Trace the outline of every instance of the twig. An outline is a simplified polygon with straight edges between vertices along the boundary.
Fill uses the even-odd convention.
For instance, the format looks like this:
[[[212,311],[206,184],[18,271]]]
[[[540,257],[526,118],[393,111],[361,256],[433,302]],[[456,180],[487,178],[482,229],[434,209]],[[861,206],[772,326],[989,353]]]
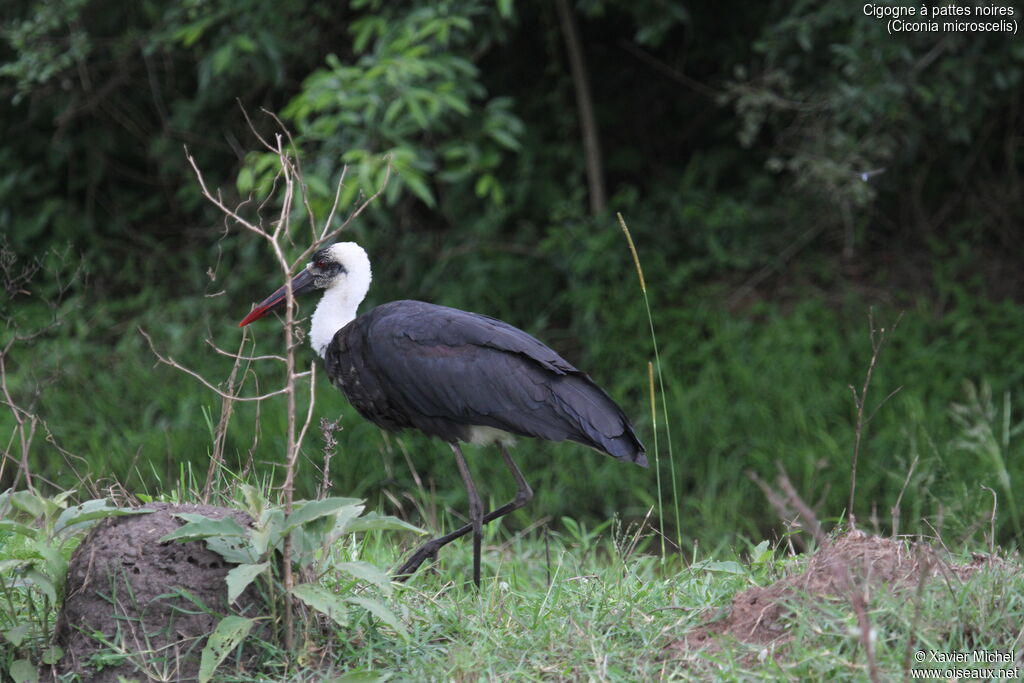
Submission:
[[[865,653],[870,681],[877,683],[880,679],[874,648],[873,634],[868,612],[867,599],[864,592],[867,588],[867,583],[863,587],[864,591],[860,590],[854,582],[846,565],[841,563],[836,563],[834,571],[837,583],[847,594],[858,620],[859,637]],[[795,490],[788,476],[780,467],[780,473],[777,481],[785,496],[785,501],[799,512],[805,526],[811,533],[820,547],[827,545],[827,539],[815,514]]]
[[[624,39],[619,43],[622,48],[666,77],[714,101],[718,100],[725,93],[698,81],[666,63],[645,50],[636,45],[631,41]]]
[[[930,574],[932,559],[931,553],[922,550],[922,544],[918,544],[916,552],[918,556],[919,579],[915,594],[915,603],[910,625],[909,634],[904,654],[904,678],[909,680],[912,663],[912,654],[916,640],[916,631],[922,611],[924,590],[926,581]]]
[[[193,377],[222,398],[227,400],[249,402],[260,402],[275,396],[287,393],[287,387],[256,396],[236,396],[225,392],[211,383],[198,373],[182,365],[170,357],[165,357],[157,351],[150,336],[141,328],[137,329],[147,341],[152,352],[160,362],[170,366]],[[298,373],[294,378],[301,378],[310,373]]]
[[[803,520],[805,527],[820,546],[825,544],[827,539],[815,514],[795,490],[790,479],[780,465],[780,472],[777,481],[786,496],[786,500],[791,504]]]
[[[868,312],[869,333],[872,349],[872,353],[860,394],[851,384],[850,389],[853,395],[856,412],[854,443],[851,461],[851,480],[850,493],[847,511],[848,522],[851,529],[856,529],[856,520],[854,509],[857,478],[857,469],[861,443],[866,423],[864,413],[867,395],[878,359],[886,340],[886,331],[884,327],[876,330],[874,320],[872,307]],[[897,389],[888,395],[878,406],[879,408],[900,389]],[[902,312],[893,325],[891,330],[895,330],[902,318]],[[868,422],[877,411],[877,407],[869,416]]]
[[[863,593],[854,586],[848,570],[844,565],[836,569],[845,579],[853,608],[857,617],[860,639],[865,651],[865,657],[867,661],[869,677],[872,683],[878,683],[880,679],[877,662],[874,650],[874,641],[872,628],[868,614],[867,601]],[[867,583],[864,583],[864,590],[867,591]]]
[[[990,526],[989,549],[990,558],[995,556],[995,522],[998,505],[998,498],[996,492],[991,488],[982,484],[980,488],[987,490],[992,494],[993,500],[992,508],[990,516]]]
[[[891,509],[892,525],[892,535],[894,538],[898,536],[901,516],[901,511],[900,507],[902,498],[908,486],[919,459],[919,455],[915,454],[914,458],[908,470],[907,475],[895,502]]]
[[[34,437],[39,420],[38,416],[20,407],[13,398],[10,392],[7,380],[6,355],[7,348],[4,353],[0,353],[0,388],[3,394],[3,402],[8,407],[16,425],[15,430],[18,437],[21,457],[18,463],[18,473],[11,488],[16,488],[20,477],[25,478],[27,488],[33,489],[33,483],[28,458],[30,447]],[[0,464],[0,475],[3,470],[3,464]],[[5,451],[5,463],[8,456]]]
[[[272,360],[281,362],[285,362],[285,358],[281,356],[275,355],[245,356],[238,353],[230,352],[220,348],[210,339],[204,340],[216,353],[237,360],[244,360],[248,362],[252,362],[264,360]]]
[[[208,472],[201,500],[204,504],[209,502],[216,474],[219,470],[223,463],[223,456],[228,426],[235,403],[235,399],[224,398],[221,403],[221,411],[215,432],[213,448],[211,454]],[[238,352],[235,356],[231,371],[226,382],[227,394],[235,395],[237,373],[243,359],[241,353],[248,339],[248,335],[243,332]]]
[[[322,417],[319,424],[322,437],[324,442],[323,449],[324,463],[321,473],[321,483],[318,490],[318,498],[325,499],[330,488],[330,464],[332,459],[336,453],[338,442],[333,433],[340,429],[339,421],[332,421]]]
[[[556,6],[568,54],[579,116],[586,164],[591,214],[598,214],[606,207],[606,193],[603,172],[603,162],[598,131],[584,55],[575,18],[567,0],[556,0]]]

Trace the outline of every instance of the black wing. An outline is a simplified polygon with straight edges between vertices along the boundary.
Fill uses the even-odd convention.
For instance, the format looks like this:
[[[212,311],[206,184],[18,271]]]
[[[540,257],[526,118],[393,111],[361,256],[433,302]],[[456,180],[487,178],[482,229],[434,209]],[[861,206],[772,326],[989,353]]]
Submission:
[[[461,310],[415,301],[398,301],[384,305],[359,318],[338,333],[326,354],[328,372],[363,415],[386,428],[413,427],[451,442],[468,439],[470,426],[488,426],[520,435],[556,441],[570,439],[623,459],[647,466],[644,450],[624,413],[604,391],[554,351],[525,332],[499,320]]]

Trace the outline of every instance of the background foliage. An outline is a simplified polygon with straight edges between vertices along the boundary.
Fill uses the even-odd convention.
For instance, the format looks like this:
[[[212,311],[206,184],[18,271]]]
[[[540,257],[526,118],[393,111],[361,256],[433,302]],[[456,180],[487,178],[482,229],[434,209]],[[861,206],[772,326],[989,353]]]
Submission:
[[[860,386],[870,355],[868,308],[890,334],[869,396],[869,410],[899,387],[866,427],[857,516],[883,524],[906,480],[902,516],[969,536],[986,523],[993,488],[1003,501],[997,529],[1006,542],[1021,528],[1011,493],[1024,474],[1015,412],[1022,386],[1021,151],[1021,41],[1002,34],[888,34],[882,23],[842,4],[580,0],[571,4],[589,74],[609,198],[607,209],[591,215],[574,84],[554,3],[471,0],[439,2],[272,2],[51,0],[7,3],[0,33],[0,227],[5,245],[2,343],[36,329],[44,334],[13,346],[6,363],[11,397],[46,420],[51,433],[32,442],[32,470],[59,486],[120,482],[132,491],[160,491],[190,466],[204,471],[218,404],[198,383],[154,361],[136,329],[143,326],[172,356],[212,377],[226,378],[230,367],[202,342],[208,337],[229,348],[238,345],[237,320],[278,282],[273,261],[253,239],[231,232],[202,200],[182,149],[187,146],[212,184],[253,212],[273,187],[272,163],[246,124],[245,111],[262,136],[278,130],[271,111],[294,133],[314,208],[328,206],[345,165],[344,206],[377,189],[389,159],[395,170],[384,196],[352,232],[373,256],[376,277],[368,306],[396,298],[419,298],[499,316],[540,336],[610,389],[653,445],[645,369],[652,352],[634,268],[613,214],[622,211],[638,243],[659,329],[685,542],[731,547],[734,534],[763,535],[774,523],[746,470],[771,479],[779,463],[825,515],[839,516],[845,505],[855,418],[849,385]],[[413,470],[445,503],[463,507],[457,478],[442,447],[413,435],[386,436],[357,417],[333,388],[321,386],[320,413],[342,418],[335,492],[370,498],[372,506],[414,517]],[[517,450],[539,493],[526,515],[641,517],[656,499],[653,475],[573,448],[525,443]],[[272,472],[284,411],[271,405],[258,414],[241,408],[229,437],[228,455]],[[475,459],[495,499],[512,493],[499,462],[484,451]],[[274,351],[279,332],[272,322],[256,329],[259,350]],[[313,493],[316,469],[309,464],[301,494]],[[35,263],[43,267],[29,283],[17,276]],[[0,418],[3,435],[15,427],[6,411]]]

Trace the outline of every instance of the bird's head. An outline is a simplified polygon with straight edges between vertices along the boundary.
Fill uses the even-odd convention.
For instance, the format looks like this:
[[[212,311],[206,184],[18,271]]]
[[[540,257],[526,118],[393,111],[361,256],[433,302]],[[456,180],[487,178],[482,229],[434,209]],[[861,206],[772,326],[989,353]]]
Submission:
[[[341,242],[324,248],[314,253],[308,266],[296,275],[290,283],[293,296],[297,297],[305,293],[316,290],[337,291],[356,305],[362,301],[368,290],[371,277],[371,271],[369,259],[366,253],[358,244],[351,242]],[[240,327],[245,326],[284,304],[288,293],[288,285],[284,285],[261,302],[239,323]]]

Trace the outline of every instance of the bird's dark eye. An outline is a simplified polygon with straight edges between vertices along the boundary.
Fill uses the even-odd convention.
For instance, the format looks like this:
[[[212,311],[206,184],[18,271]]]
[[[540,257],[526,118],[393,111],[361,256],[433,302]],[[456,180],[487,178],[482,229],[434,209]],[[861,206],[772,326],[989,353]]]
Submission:
[[[314,262],[314,266],[318,269],[323,270],[327,268],[327,262],[324,260],[319,260]]]

